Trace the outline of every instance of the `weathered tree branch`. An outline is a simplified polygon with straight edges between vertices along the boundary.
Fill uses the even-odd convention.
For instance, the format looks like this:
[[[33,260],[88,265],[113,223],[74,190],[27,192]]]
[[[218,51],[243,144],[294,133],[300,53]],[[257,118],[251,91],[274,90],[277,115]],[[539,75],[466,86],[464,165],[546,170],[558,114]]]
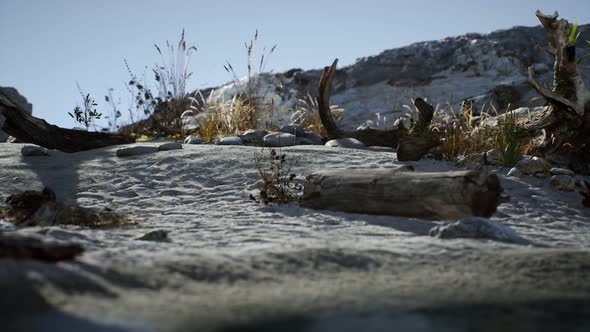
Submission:
[[[535,90],[552,103],[557,104],[564,108],[572,111],[581,116],[584,114],[584,109],[578,105],[571,101],[561,96],[544,86],[536,80],[534,67],[530,66],[528,69],[528,80]]]
[[[397,159],[400,161],[413,161],[418,160],[424,156],[429,151],[440,144],[440,140],[431,132],[429,127],[433,117],[434,109],[433,107],[420,98],[415,98],[414,103],[419,112],[418,118],[409,132],[403,128],[400,131],[399,143],[397,149]]]
[[[49,149],[54,149],[66,152],[77,152],[114,145],[134,143],[134,139],[129,137],[115,134],[67,129],[52,125],[41,119],[31,116],[2,93],[0,93],[0,118],[4,118],[4,122],[0,120],[0,129],[13,136],[25,142],[39,145]]]
[[[398,144],[399,132],[396,127],[389,130],[382,130],[370,128],[347,131],[340,130],[337,125],[332,115],[330,107],[331,86],[336,70],[337,58],[330,67],[324,67],[320,80],[317,99],[318,105],[318,110],[322,124],[326,130],[328,139],[333,139],[345,137],[349,137],[357,139],[368,146],[383,146],[396,148]]]
[[[331,86],[338,61],[336,58],[331,66],[324,67],[319,83],[317,100],[319,116],[324,127],[328,135],[328,139],[340,138],[341,134],[332,115],[330,106]]]

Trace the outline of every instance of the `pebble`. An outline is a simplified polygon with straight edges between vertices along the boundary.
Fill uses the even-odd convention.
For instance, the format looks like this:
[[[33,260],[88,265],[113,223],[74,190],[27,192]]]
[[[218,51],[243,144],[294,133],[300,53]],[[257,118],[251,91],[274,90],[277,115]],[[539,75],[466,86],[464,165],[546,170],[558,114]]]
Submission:
[[[158,151],[165,151],[178,150],[182,149],[182,144],[181,144],[177,142],[169,142],[171,143],[166,143],[161,145],[158,147]]]
[[[140,155],[149,154],[158,152],[158,148],[157,147],[147,146],[133,146],[135,147],[130,147],[117,150],[116,152],[116,156],[119,157],[126,157]]]
[[[21,154],[24,156],[49,156],[49,151],[46,149],[41,147],[35,146],[26,146],[21,149]]]
[[[358,140],[354,138],[343,138],[339,139],[336,139],[328,141],[325,145],[325,146],[334,147],[349,148],[354,149],[366,149],[366,145]]]

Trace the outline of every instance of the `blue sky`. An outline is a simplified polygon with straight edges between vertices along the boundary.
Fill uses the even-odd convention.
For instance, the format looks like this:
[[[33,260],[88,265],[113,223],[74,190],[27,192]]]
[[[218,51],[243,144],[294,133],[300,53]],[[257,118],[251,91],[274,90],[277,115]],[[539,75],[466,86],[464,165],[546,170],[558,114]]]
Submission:
[[[166,40],[177,43],[181,30],[185,29],[187,42],[198,48],[191,61],[192,78],[188,83],[188,90],[218,85],[233,78],[222,68],[226,60],[232,63],[240,75],[246,73],[246,57],[243,44],[252,37],[257,28],[260,32],[259,47],[278,45],[275,52],[268,61],[267,70],[282,71],[294,68],[313,69],[328,64],[337,57],[342,65],[351,64],[357,58],[375,54],[386,49],[404,46],[417,41],[434,40],[471,32],[484,33],[517,25],[532,26],[538,24],[533,12],[538,8],[548,13],[558,9],[561,16],[570,20],[578,19],[582,23],[590,23],[590,1],[474,0],[432,0],[410,1],[380,0],[349,1],[337,0],[300,0],[296,1],[226,0],[189,1],[115,0],[0,0],[0,86],[14,86],[34,104],[34,115],[61,126],[71,127],[76,124],[66,114],[82,101],[75,82],[79,82],[83,90],[91,94],[99,103],[99,111],[109,112],[103,97],[109,88],[114,88],[125,110],[129,97],[123,84],[130,79],[123,62],[125,58],[137,75],[143,73],[145,66],[151,67],[160,59],[152,44],[164,45]]]

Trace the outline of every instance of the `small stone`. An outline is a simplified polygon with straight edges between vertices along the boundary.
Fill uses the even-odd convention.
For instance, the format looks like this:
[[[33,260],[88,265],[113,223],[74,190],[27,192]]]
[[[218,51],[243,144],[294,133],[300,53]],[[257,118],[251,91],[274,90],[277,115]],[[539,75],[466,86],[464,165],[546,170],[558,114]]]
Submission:
[[[294,135],[298,137],[305,137],[306,135],[305,128],[302,126],[297,124],[293,124],[291,125],[283,125],[279,130],[279,132],[284,133],[286,133]]]
[[[485,157],[488,164],[496,166],[500,166],[503,165],[503,160],[502,153],[500,150],[496,149],[491,149],[485,153]]]
[[[549,175],[545,173],[541,172],[538,172],[534,174],[535,177],[540,179],[544,179],[548,178]]]
[[[551,175],[564,175],[573,176],[576,174],[572,171],[567,169],[561,168],[551,168],[549,172],[550,172]]]
[[[147,146],[135,146],[133,147],[125,148],[117,150],[116,152],[116,156],[119,157],[125,157],[141,155],[155,153],[159,152],[157,147]]]
[[[314,142],[309,139],[305,137],[296,137],[295,141],[295,145],[315,145]]]
[[[576,182],[574,177],[567,175],[553,175],[550,180],[550,184],[554,189],[564,191],[574,191],[574,190],[576,186]]]
[[[318,134],[314,132],[307,130],[305,132],[305,138],[312,142],[313,145],[323,145],[324,143],[321,136]]]
[[[541,158],[537,157],[524,156],[515,166],[525,174],[532,175],[538,173],[548,173],[551,168],[551,166],[548,162]]]
[[[170,242],[170,240],[168,236],[169,232],[170,231],[162,230],[155,230],[149,232],[138,238],[135,239],[138,240],[145,241],[164,242]]]
[[[296,145],[297,141],[297,137],[293,134],[278,132],[280,133],[271,133],[265,136],[263,140],[265,146],[274,147],[280,147],[291,146]]]
[[[394,148],[382,146],[371,146],[367,147],[367,150],[378,152],[394,152],[396,151]]]
[[[169,142],[171,143],[166,143],[161,145],[158,147],[158,151],[165,151],[178,150],[182,149],[182,144],[181,144],[177,142]]]
[[[522,177],[523,174],[518,168],[514,167],[512,168],[511,168],[507,175],[513,177]]]
[[[239,145],[243,145],[243,142],[240,137],[234,136],[230,136],[228,137],[224,137],[219,140],[216,144],[221,145],[232,145],[234,146]]]
[[[186,137],[184,141],[184,144],[203,144],[204,142],[205,141],[201,138],[197,136],[191,135],[190,135]]]
[[[354,149],[366,149],[366,148],[365,144],[356,139],[352,138],[344,138],[340,139],[336,139],[328,141],[325,145],[325,146],[334,147],[349,148]]]
[[[493,221],[486,218],[478,217],[469,217],[458,221],[447,224],[434,227],[429,232],[430,236],[442,239],[455,239],[460,238],[483,239],[487,239],[509,243],[522,244],[528,244],[528,241],[522,238],[513,230],[509,227],[498,222]]]
[[[242,140],[243,143],[247,145],[251,145],[262,146],[264,141],[264,137],[268,134],[268,132],[264,130],[254,130],[252,129],[247,131],[240,135],[239,136]]]
[[[480,170],[482,168],[482,164],[480,162],[474,161],[468,162],[465,166],[467,170]]]
[[[49,156],[49,151],[46,149],[41,147],[35,146],[26,146],[21,149],[21,154],[24,156]]]

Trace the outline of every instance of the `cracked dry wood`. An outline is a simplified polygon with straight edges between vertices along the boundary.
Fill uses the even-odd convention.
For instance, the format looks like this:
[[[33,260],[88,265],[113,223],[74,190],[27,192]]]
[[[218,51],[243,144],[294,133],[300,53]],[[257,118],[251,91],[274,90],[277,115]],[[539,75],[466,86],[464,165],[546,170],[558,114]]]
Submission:
[[[304,186],[303,205],[311,208],[368,214],[374,214],[437,220],[451,220],[471,216],[489,217],[495,212],[498,205],[508,199],[501,195],[503,191],[497,175],[483,171],[458,171],[429,173],[413,172],[406,166],[391,170],[344,169],[322,170],[307,177]]]

